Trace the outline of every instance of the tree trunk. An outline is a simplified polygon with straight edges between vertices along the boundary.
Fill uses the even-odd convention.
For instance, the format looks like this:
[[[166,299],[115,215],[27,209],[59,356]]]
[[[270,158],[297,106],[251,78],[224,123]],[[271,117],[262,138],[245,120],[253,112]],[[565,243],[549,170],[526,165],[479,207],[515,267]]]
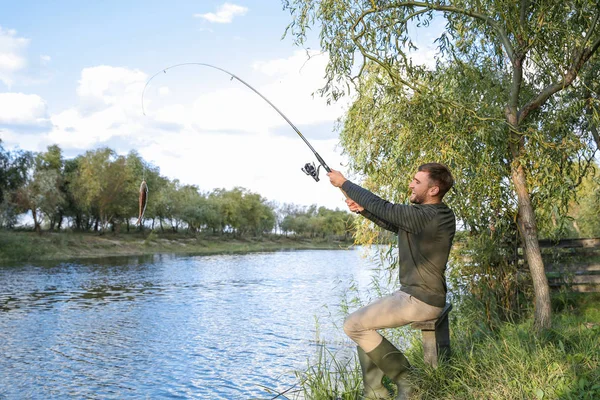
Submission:
[[[532,278],[535,297],[535,304],[534,325],[537,330],[551,327],[551,307],[549,286],[545,271],[538,240],[537,224],[526,181],[525,172],[523,166],[517,163],[512,166],[512,177],[518,199],[518,210],[517,223],[523,242],[525,255]]]
[[[37,214],[35,207],[33,207],[31,208],[32,214],[32,218],[34,222],[34,229],[40,236],[41,234],[41,228],[40,223],[38,219]]]
[[[550,292],[539,245],[536,219],[530,196],[526,178],[526,172],[520,160],[526,145],[523,135],[519,133],[519,123],[523,116],[518,110],[519,98],[523,81],[523,61],[527,53],[518,53],[513,61],[513,76],[509,99],[505,111],[506,120],[510,128],[508,134],[509,149],[512,156],[511,169],[512,180],[516,191],[518,202],[517,225],[523,242],[525,257],[529,267],[534,289],[534,327],[536,331],[551,327],[551,313]]]

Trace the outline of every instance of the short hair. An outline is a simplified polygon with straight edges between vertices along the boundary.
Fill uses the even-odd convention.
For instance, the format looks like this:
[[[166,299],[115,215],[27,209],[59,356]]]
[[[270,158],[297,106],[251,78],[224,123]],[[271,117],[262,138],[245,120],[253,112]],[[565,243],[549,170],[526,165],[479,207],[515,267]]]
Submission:
[[[443,197],[452,187],[454,183],[454,179],[448,167],[442,164],[438,163],[427,163],[419,166],[417,170],[429,173],[429,179],[435,183],[439,187],[440,191],[440,197]]]

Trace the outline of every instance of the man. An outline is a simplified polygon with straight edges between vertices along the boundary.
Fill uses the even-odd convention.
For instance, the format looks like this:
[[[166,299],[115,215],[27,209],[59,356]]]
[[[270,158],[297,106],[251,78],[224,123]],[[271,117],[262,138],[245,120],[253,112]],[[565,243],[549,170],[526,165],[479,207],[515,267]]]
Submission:
[[[447,291],[445,277],[445,270],[456,227],[454,212],[442,201],[443,197],[453,185],[454,180],[447,167],[438,163],[428,163],[420,166],[409,186],[411,205],[394,204],[384,200],[365,189],[349,181],[338,171],[333,170],[328,174],[331,184],[342,189],[347,195],[346,203],[351,211],[357,212],[382,227],[398,234],[400,290],[388,296],[381,298],[349,315],[344,324],[344,331],[356,343],[364,381],[364,397],[368,399],[388,399],[389,393],[381,381],[384,374],[397,384],[398,390],[397,400],[409,398],[412,388],[408,379],[409,363],[403,354],[377,331],[378,329],[399,327],[413,322],[434,319],[440,315],[445,305]]]

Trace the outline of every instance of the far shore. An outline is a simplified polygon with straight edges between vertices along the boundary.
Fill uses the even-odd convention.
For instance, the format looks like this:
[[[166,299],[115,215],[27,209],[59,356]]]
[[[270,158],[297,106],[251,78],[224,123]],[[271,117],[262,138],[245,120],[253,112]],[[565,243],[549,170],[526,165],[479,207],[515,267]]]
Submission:
[[[353,239],[327,238],[308,238],[280,235],[268,235],[256,237],[234,237],[228,234],[218,235],[208,235],[200,234],[143,232],[113,234],[113,233],[53,232],[45,232],[40,235],[34,232],[20,231],[0,231],[0,262],[5,263],[24,261],[63,260],[117,256],[131,256],[157,254],[186,254],[193,255],[226,254],[271,251],[311,249],[347,249],[353,246]]]

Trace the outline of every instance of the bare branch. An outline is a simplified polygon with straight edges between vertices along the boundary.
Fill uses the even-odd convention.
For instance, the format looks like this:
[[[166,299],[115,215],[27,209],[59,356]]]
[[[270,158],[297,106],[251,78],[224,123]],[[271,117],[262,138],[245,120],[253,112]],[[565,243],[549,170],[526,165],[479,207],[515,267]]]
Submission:
[[[529,8],[530,0],[523,0],[521,1],[520,14],[520,19],[519,17],[521,27],[524,27],[526,22],[527,10]]]
[[[432,10],[426,9],[422,9],[424,10],[417,11],[408,15],[407,17],[400,21],[400,22],[405,23],[412,19],[413,18],[430,11]]]

